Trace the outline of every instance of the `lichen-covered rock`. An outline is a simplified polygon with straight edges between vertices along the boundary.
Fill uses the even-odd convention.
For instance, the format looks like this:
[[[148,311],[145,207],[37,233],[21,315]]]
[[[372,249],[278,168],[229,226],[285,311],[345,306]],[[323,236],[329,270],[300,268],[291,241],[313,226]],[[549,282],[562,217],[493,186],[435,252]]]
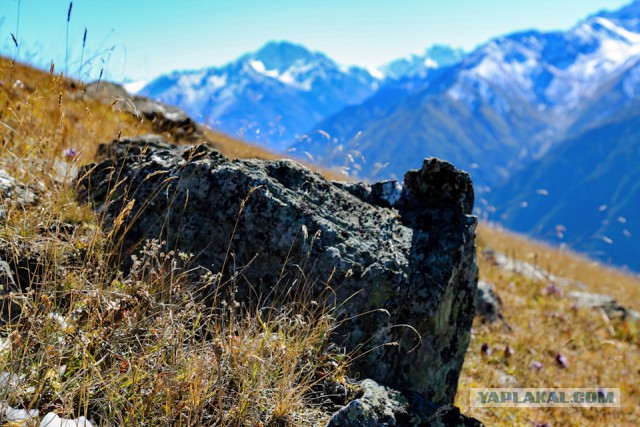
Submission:
[[[0,169],[0,203],[9,203],[18,207],[22,207],[36,203],[38,200],[38,196],[32,189],[16,180],[14,177],[4,170]]]
[[[459,409],[451,405],[437,405],[424,401],[421,395],[411,394],[407,396],[400,392],[378,384],[374,381],[367,379],[362,381],[357,385],[360,389],[360,396],[332,415],[326,427],[391,427],[395,426],[402,427],[424,426],[429,427],[482,427],[482,423],[472,418],[461,415]]]
[[[480,280],[478,285],[475,303],[476,315],[480,317],[483,322],[493,323],[502,318],[501,309],[502,304],[500,299],[496,292],[493,284]]]
[[[408,425],[409,419],[409,401],[399,392],[379,385],[374,381],[366,379],[360,383],[361,393],[360,397],[352,401],[333,415],[327,425],[327,427],[343,427],[360,426],[364,427]]]
[[[452,402],[470,336],[477,279],[474,239],[476,218],[470,215],[474,195],[469,175],[438,159],[425,159],[421,169],[407,172],[403,186],[395,182],[370,185],[336,184],[292,161],[230,160],[207,146],[140,149],[140,141],[123,141],[102,149],[112,157],[80,173],[79,192],[105,214],[106,226],[120,225],[123,257],[124,261],[146,239],[158,238],[166,243],[166,250],[177,249],[194,255],[190,268],[199,266],[232,279],[238,300],[261,300],[274,295],[274,289],[309,292],[314,298],[325,297],[337,305],[336,313],[340,320],[334,341],[359,354],[352,367],[363,378],[370,378],[397,389],[414,391],[435,402]],[[130,208],[127,215],[117,217],[126,205]]]

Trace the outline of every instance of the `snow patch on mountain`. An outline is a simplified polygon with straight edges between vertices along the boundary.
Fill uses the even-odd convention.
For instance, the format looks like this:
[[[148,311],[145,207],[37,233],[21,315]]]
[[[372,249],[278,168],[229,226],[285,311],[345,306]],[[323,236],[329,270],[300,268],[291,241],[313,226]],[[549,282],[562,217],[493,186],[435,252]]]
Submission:
[[[372,67],[367,67],[366,69],[369,74],[373,77],[378,80],[383,80],[385,77],[385,73],[379,69]]]
[[[640,0],[635,0],[634,2],[618,10],[610,11],[603,11],[593,16],[602,17],[616,24],[617,26],[622,27],[634,33],[640,33]]]
[[[260,73],[265,74],[266,70],[265,66],[264,65],[261,61],[257,60],[250,60],[248,63],[253,69]],[[277,72],[273,74],[277,76]]]
[[[603,83],[615,73],[620,72],[631,58],[640,58],[640,34],[630,32],[601,17],[595,17],[578,26],[574,33],[576,37],[580,37],[589,41],[591,49],[586,52],[576,55],[574,62],[564,70],[560,69],[551,69],[555,77],[545,93],[556,105],[556,110],[563,111],[574,108],[587,98],[593,96]]]
[[[138,93],[144,86],[146,86],[149,81],[150,80],[141,80],[139,81],[134,81],[123,83],[123,86],[128,93],[134,94]]]
[[[614,73],[622,72],[630,62],[640,57],[640,33],[633,32],[601,16],[593,16],[566,33],[544,33],[533,31],[518,33],[492,40],[468,56],[457,69],[457,77],[447,92],[452,99],[462,100],[471,108],[481,100],[491,103],[500,112],[508,112],[496,94],[497,89],[506,94],[510,94],[537,106],[539,111],[551,110],[563,114],[576,107],[584,100],[591,97]]]
[[[449,66],[461,61],[465,57],[465,52],[460,48],[455,48],[445,45],[433,45],[425,50],[423,54],[417,55],[413,55],[393,61],[381,67],[379,71],[392,80],[397,80],[402,78],[425,77],[430,70],[439,68]]]
[[[619,40],[634,43],[640,43],[640,34],[632,32],[622,27],[616,25],[612,22],[602,17],[596,17],[592,19],[595,24],[599,24],[602,28],[606,29],[613,35],[618,35]]]
[[[213,90],[224,87],[227,83],[227,78],[228,78],[227,74],[224,74],[220,75],[212,75],[207,78],[207,86]]]

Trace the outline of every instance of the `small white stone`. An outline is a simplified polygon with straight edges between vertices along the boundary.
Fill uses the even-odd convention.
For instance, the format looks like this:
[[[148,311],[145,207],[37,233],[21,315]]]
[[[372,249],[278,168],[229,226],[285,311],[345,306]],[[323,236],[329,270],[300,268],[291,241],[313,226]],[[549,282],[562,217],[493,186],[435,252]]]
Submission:
[[[93,427],[92,423],[82,416],[76,419],[64,419],[60,417],[56,414],[50,411],[43,419],[39,427]]]
[[[3,415],[3,418],[7,421],[21,421],[28,420],[34,418],[38,416],[39,412],[38,410],[32,410],[28,411],[24,409],[20,409],[14,408],[3,403],[4,404],[0,404],[0,411]]]

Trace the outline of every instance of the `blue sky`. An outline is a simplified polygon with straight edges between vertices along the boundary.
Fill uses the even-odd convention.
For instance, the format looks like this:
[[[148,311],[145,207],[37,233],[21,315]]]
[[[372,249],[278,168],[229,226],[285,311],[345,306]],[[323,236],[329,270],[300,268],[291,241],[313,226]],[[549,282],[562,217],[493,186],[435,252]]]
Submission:
[[[67,57],[69,72],[77,75],[79,71],[83,33],[87,27],[87,41],[84,55],[83,78],[94,78],[104,67],[106,78],[114,81],[146,79],[176,69],[191,69],[223,64],[259,47],[269,40],[290,40],[324,52],[344,65],[379,66],[395,58],[422,51],[431,44],[443,43],[470,49],[493,37],[515,31],[535,28],[543,30],[566,29],[585,17],[602,9],[617,9],[632,0],[279,0],[183,0],[177,1],[155,0],[74,0],[69,27],[69,55],[66,54],[66,22],[69,0],[0,0],[0,53],[13,57],[17,54],[10,35],[16,32],[20,44],[19,59],[47,68],[53,60],[57,70],[64,71]]]

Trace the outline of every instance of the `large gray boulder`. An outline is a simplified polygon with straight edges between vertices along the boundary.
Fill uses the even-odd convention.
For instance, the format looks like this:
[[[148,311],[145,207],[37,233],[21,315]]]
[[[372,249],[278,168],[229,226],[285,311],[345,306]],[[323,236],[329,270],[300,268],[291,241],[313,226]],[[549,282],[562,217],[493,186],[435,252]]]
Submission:
[[[199,266],[225,276],[224,283],[232,283],[237,301],[263,301],[278,295],[274,288],[335,303],[339,326],[332,340],[359,355],[352,367],[361,378],[369,378],[399,390],[417,392],[432,402],[451,403],[456,392],[458,377],[469,342],[477,279],[474,241],[476,218],[472,216],[473,190],[469,175],[438,159],[426,159],[420,169],[407,172],[402,186],[395,182],[372,184],[332,183],[294,161],[230,160],[208,146],[174,147],[150,137],[153,142],[149,148],[141,141],[112,142],[100,150],[112,157],[81,172],[78,186],[81,196],[91,201],[105,216],[105,226],[111,227],[121,211],[134,199],[134,206],[125,217],[119,236],[123,261],[147,239],[157,238],[166,242],[166,250],[176,249],[195,255],[189,269]]]

